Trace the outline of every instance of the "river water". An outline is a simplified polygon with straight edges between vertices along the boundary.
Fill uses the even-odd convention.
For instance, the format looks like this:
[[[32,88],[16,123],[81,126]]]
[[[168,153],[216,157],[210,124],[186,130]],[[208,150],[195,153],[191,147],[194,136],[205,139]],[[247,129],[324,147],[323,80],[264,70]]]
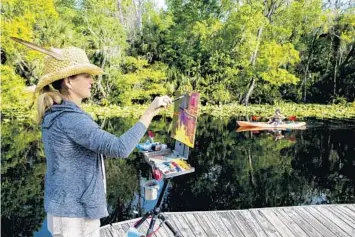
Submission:
[[[194,173],[173,178],[168,190],[164,204],[164,211],[204,211],[318,204],[355,203],[355,121],[307,119],[307,128],[303,130],[261,131],[251,131],[239,132],[236,128],[236,119],[218,119],[208,116],[201,116],[198,120],[198,125],[194,148],[190,150],[189,162],[195,169]],[[2,160],[1,175],[2,186],[1,190],[2,236],[32,236],[43,237],[48,236],[43,205],[43,182],[45,171],[45,159],[38,129],[26,121],[14,122],[3,123],[1,135]],[[105,159],[108,186],[107,195],[110,216],[101,220],[102,225],[137,217],[154,206],[155,202],[144,200],[141,185],[152,177],[150,169],[136,150],[126,159]],[[170,138],[171,119],[157,118],[149,128],[155,132],[155,140],[172,145],[175,141]],[[118,118],[97,122],[104,125],[104,129],[118,136],[134,124],[134,120]]]

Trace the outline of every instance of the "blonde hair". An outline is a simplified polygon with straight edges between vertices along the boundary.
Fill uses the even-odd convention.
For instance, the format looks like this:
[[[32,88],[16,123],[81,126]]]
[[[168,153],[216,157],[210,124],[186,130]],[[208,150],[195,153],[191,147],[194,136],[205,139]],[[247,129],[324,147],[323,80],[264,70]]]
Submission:
[[[41,91],[39,96],[37,100],[37,120],[38,124],[41,124],[45,113],[48,110],[54,105],[52,104],[59,104],[63,101],[63,96],[59,91],[55,89],[50,86],[45,86]]]
[[[64,79],[60,79],[53,82],[49,85],[44,86],[42,90],[41,88],[40,94],[37,101],[37,120],[38,124],[41,124],[45,113],[48,110],[54,105],[52,104],[61,104],[64,98],[65,99],[64,95],[68,95],[68,90],[64,85]],[[77,77],[77,75],[73,75],[67,78],[72,79],[73,79]]]

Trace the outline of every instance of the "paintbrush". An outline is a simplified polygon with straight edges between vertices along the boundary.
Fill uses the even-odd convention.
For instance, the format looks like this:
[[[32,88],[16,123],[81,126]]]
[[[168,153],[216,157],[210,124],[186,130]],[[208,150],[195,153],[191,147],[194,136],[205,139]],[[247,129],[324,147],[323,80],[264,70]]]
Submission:
[[[182,95],[173,99],[172,102],[173,103],[181,99],[187,95],[188,94],[183,94],[185,95]],[[162,108],[165,106],[161,106],[158,108]]]
[[[173,99],[172,102],[175,102],[186,96],[186,94],[185,94],[183,95],[182,95]]]

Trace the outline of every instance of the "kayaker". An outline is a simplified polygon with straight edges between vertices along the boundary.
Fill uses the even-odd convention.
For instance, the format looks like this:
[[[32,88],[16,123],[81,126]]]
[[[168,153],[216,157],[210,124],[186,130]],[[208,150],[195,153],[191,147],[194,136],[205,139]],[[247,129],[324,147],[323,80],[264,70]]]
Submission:
[[[48,228],[53,236],[70,237],[99,237],[100,218],[108,216],[106,197],[105,169],[102,154],[107,156],[124,158],[128,157],[144,135],[152,119],[161,109],[171,104],[172,100],[167,96],[156,97],[143,114],[136,124],[119,137],[102,130],[87,113],[80,108],[82,100],[91,96],[91,89],[94,83],[93,76],[103,74],[103,69],[90,63],[84,50],[73,47],[62,49],[51,49],[44,61],[44,73],[35,88],[35,92],[38,97],[38,121],[42,128],[42,138],[46,160],[46,172],[44,190],[44,204],[47,215]],[[42,48],[42,52],[47,50]]]
[[[275,114],[271,117],[269,119],[268,123],[270,124],[275,123],[279,124],[283,123],[283,119],[287,118],[285,116],[281,114],[281,112],[280,108],[278,108],[275,110]]]

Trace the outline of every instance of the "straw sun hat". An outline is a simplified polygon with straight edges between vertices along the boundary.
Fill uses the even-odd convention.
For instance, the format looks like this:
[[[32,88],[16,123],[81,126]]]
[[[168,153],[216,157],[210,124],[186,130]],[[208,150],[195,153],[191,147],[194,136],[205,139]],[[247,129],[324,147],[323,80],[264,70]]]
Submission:
[[[35,88],[34,92],[36,93],[40,91],[44,87],[52,83],[57,80],[69,77],[75,75],[83,73],[87,73],[93,75],[100,75],[104,73],[102,69],[95,65],[91,64],[84,50],[74,47],[70,47],[62,49],[52,48],[48,50],[41,47],[20,39],[13,37],[10,38],[14,40],[19,43],[23,44],[33,49],[49,55],[45,57],[44,66],[44,72],[42,76],[39,80]]]

